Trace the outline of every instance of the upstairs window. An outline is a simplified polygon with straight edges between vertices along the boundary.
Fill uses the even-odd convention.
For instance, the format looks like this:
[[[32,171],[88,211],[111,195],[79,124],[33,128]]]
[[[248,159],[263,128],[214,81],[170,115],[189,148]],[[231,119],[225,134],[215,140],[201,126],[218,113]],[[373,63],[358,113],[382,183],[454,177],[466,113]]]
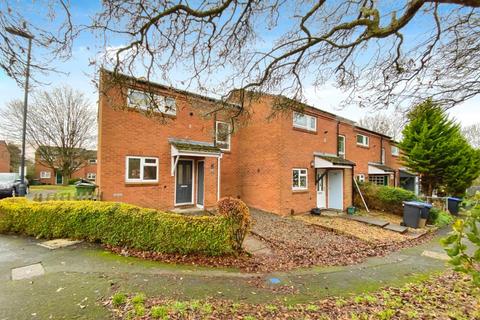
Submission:
[[[143,91],[133,89],[129,89],[128,92],[127,103],[129,107],[136,108],[142,110],[149,110],[169,115],[176,115],[176,102],[173,98],[145,92]]]
[[[295,190],[305,190],[308,188],[307,169],[300,169],[296,168],[292,170],[292,189]]]
[[[296,128],[304,129],[310,131],[316,131],[316,128],[317,118],[313,116],[294,111],[293,114],[293,126]]]
[[[90,159],[88,160],[89,164],[96,164],[97,163],[97,159]]]
[[[357,134],[357,145],[368,147],[369,145],[369,137],[361,134]]]
[[[225,122],[217,121],[216,124],[216,144],[221,150],[228,151],[230,150],[231,136],[231,128],[230,124]]]
[[[90,180],[96,180],[96,173],[87,173],[87,179]]]
[[[345,136],[341,135],[339,135],[338,138],[338,156],[341,158],[345,158]]]
[[[399,148],[396,146],[391,146],[391,154],[394,156],[399,156]]]
[[[150,157],[145,157],[128,156],[126,159],[126,182],[158,182],[158,158]]]
[[[357,174],[356,178],[358,182],[362,182],[361,183],[365,182],[365,175],[363,174]]]

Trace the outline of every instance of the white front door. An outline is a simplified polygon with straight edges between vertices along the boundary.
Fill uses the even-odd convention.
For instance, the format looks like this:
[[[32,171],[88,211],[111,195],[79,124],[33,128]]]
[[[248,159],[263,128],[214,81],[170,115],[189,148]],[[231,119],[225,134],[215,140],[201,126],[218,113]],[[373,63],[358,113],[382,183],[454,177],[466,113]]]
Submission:
[[[326,208],[326,192],[325,188],[326,182],[326,175],[322,175],[325,173],[325,170],[317,170],[316,176],[317,186],[317,208]]]
[[[328,208],[334,209],[343,210],[343,170],[329,170],[328,173]]]

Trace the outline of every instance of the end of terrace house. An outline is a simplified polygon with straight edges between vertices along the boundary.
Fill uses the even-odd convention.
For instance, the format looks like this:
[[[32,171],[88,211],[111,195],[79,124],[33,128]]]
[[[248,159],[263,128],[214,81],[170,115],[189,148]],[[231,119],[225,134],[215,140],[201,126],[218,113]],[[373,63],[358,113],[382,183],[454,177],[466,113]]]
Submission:
[[[400,186],[402,169],[398,159],[399,151],[395,143],[390,137],[358,126],[352,121],[307,105],[282,111],[272,117],[272,113],[279,100],[287,98],[274,95],[251,95],[244,103],[244,112],[238,117],[234,117],[239,107],[233,96],[229,103],[208,97],[131,77],[114,75],[110,71],[102,70],[99,97],[98,171],[97,180],[103,200],[126,202],[142,206],[166,210],[195,207],[210,208],[222,197],[230,196],[242,199],[251,207],[283,215],[307,212],[316,207],[343,210],[352,205],[354,179],[388,185]],[[156,108],[150,107],[153,100]]]

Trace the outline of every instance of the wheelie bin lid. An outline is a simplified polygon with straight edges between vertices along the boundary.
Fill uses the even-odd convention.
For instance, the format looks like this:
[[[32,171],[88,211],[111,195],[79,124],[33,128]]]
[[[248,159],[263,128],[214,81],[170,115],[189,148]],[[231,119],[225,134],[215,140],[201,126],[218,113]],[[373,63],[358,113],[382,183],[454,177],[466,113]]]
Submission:
[[[426,203],[427,202],[415,201],[404,201],[403,203],[407,205],[413,206],[421,208],[428,208],[428,209],[432,208],[432,204]]]
[[[462,199],[454,197],[448,197],[448,201],[449,200],[460,202],[462,201]]]

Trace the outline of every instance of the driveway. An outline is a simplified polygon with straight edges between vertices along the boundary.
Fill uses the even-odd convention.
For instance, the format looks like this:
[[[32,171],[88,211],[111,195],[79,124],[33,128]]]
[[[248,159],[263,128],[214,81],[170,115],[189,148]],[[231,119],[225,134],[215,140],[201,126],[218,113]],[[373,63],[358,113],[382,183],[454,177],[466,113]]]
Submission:
[[[445,262],[441,258],[442,249],[438,242],[438,237],[420,246],[402,250],[380,258],[371,258],[359,265],[307,269],[274,273],[243,273],[233,269],[220,269],[170,265],[128,257],[117,256],[96,245],[83,243],[61,249],[51,250],[37,245],[39,240],[10,235],[0,235],[0,319],[99,319],[108,318],[109,314],[102,304],[102,298],[109,297],[116,289],[128,292],[144,292],[149,296],[159,296],[177,298],[221,298],[247,302],[269,302],[280,298],[292,303],[313,301],[329,295],[345,295],[373,290],[386,285],[400,285],[429,273],[445,269]],[[43,269],[45,274],[22,280],[11,280],[12,269],[39,263]]]

